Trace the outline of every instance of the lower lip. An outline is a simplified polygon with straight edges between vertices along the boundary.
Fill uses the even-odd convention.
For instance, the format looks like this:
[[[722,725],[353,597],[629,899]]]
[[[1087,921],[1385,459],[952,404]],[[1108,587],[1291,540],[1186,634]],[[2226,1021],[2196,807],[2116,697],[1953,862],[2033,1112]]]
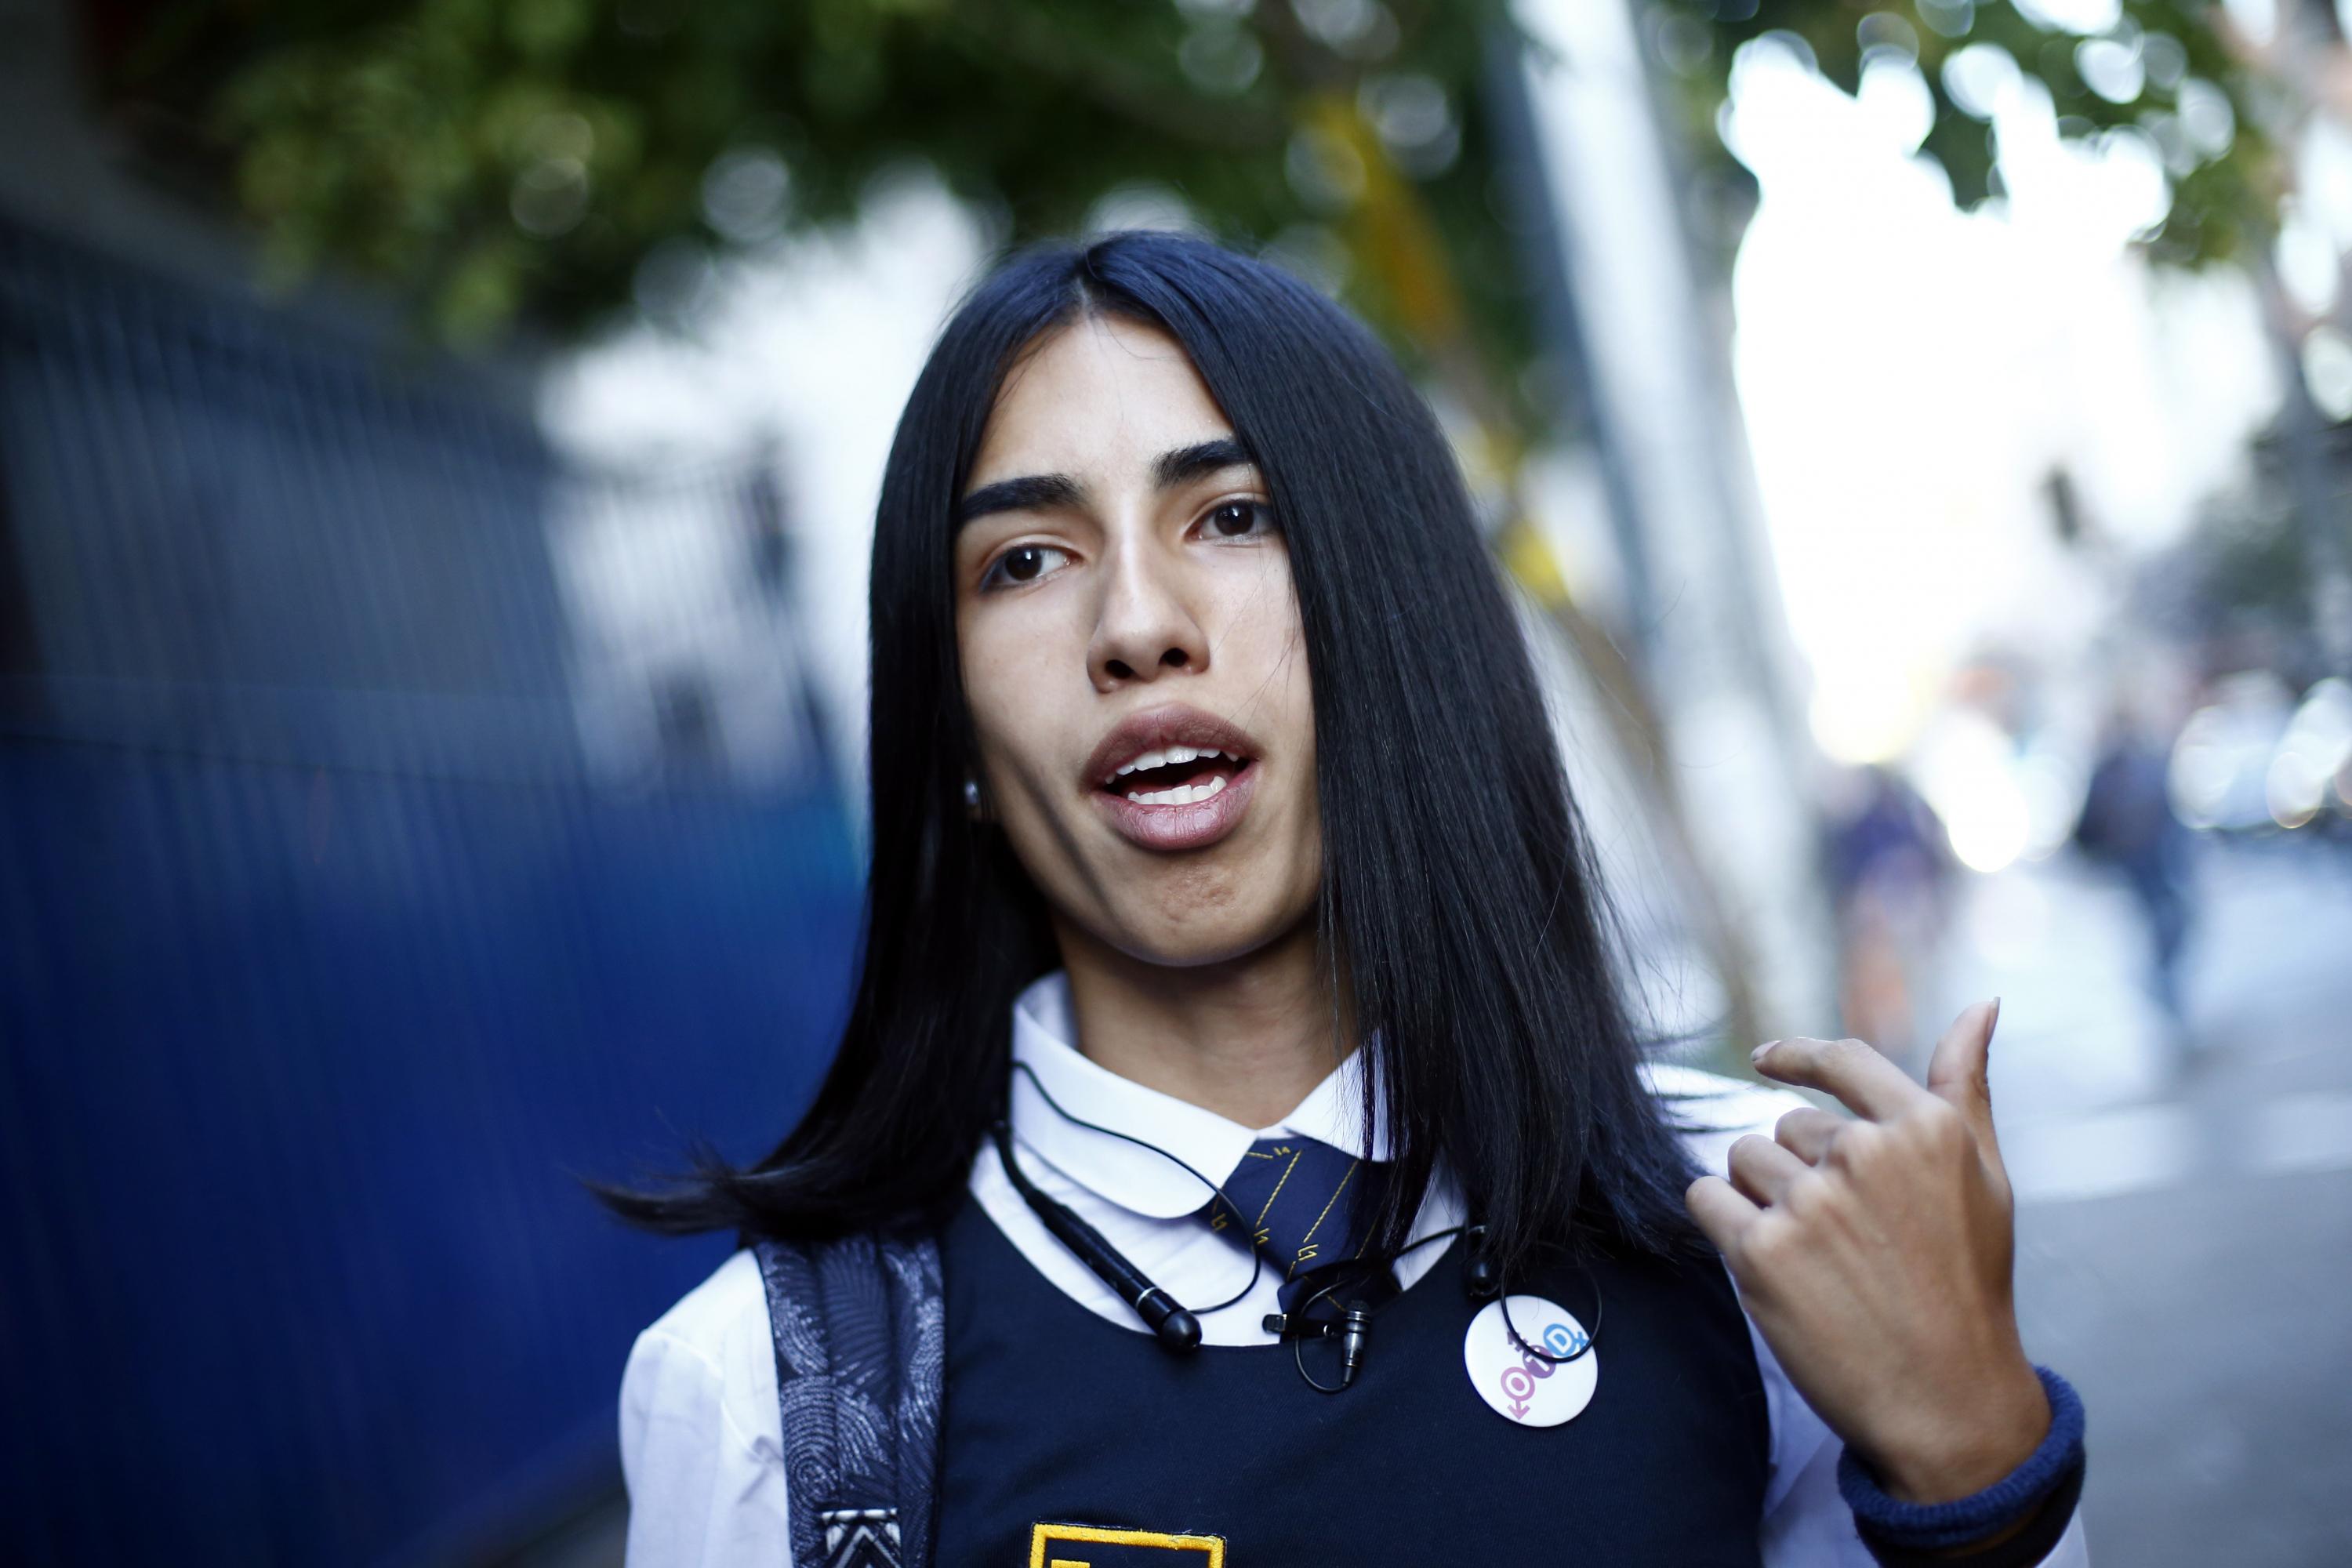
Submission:
[[[1247,808],[1259,771],[1255,759],[1231,776],[1223,788],[1207,800],[1187,804],[1148,805],[1100,789],[1091,793],[1115,830],[1141,848],[1165,852],[1202,848],[1221,841],[1234,830]]]

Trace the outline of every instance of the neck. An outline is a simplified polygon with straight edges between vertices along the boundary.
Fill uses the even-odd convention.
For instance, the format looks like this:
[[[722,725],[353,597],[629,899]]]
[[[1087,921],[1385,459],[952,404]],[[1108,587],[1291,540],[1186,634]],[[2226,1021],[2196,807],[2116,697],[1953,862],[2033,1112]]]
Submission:
[[[1330,993],[1317,963],[1311,920],[1278,940],[1236,960],[1178,968],[1141,962],[1057,921],[1057,937],[1068,976],[1076,1044],[1083,1054],[1108,1070],[1255,1129],[1273,1124],[1295,1109],[1342,1058]]]

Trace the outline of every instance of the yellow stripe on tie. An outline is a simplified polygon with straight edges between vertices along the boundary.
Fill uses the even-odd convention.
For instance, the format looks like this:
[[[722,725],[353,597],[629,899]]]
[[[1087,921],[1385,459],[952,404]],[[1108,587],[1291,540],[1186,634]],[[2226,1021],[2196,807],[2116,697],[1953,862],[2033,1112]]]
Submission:
[[[1290,1163],[1277,1181],[1268,1198],[1267,1202],[1257,1219],[1256,1224],[1263,1226],[1274,1203],[1278,1199],[1279,1194],[1295,1170],[1304,1153],[1292,1155]]]
[[[1302,1239],[1302,1243],[1310,1241],[1322,1222],[1328,1215],[1359,1164],[1359,1160],[1351,1159],[1339,1184]]]

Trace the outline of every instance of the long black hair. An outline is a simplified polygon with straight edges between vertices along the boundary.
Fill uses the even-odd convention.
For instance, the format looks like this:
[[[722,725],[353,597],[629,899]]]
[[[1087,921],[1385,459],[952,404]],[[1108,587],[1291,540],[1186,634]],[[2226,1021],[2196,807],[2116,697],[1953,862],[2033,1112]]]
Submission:
[[[698,1150],[694,1176],[656,1193],[602,1192],[623,1215],[654,1228],[812,1236],[937,1217],[952,1204],[1006,1092],[1011,1005],[1024,985],[1059,963],[1041,899],[996,827],[971,820],[961,792],[977,755],[959,669],[951,572],[955,508],[1005,374],[1054,328],[1090,315],[1118,315],[1162,330],[1181,345],[1265,479],[1289,552],[1312,687],[1322,846],[1317,951],[1370,1055],[1365,1119],[1376,1079],[1397,1173],[1374,1247],[1403,1241],[1439,1154],[1453,1165],[1496,1259],[1508,1269],[1538,1246],[1606,1235],[1643,1251],[1681,1251],[1694,1241],[1680,1195],[1691,1172],[1638,1071],[1639,1048],[1613,970],[1597,864],[1564,777],[1532,665],[1445,436],[1389,353],[1348,312],[1286,272],[1201,238],[1139,230],[1024,249],[980,281],[949,321],[900,417],[881,490],[871,573],[871,862],[860,975],[837,1055],[808,1112],[772,1154],[740,1170]]]

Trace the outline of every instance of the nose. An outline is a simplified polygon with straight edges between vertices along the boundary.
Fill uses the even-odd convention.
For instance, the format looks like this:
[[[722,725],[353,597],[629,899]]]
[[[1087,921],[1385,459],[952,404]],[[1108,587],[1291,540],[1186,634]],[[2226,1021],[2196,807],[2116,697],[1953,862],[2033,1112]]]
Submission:
[[[1129,683],[1153,680],[1174,670],[1203,671],[1209,664],[1209,641],[1171,567],[1147,545],[1118,549],[1108,563],[1102,601],[1088,651],[1089,676],[1097,690],[1108,694]]]

